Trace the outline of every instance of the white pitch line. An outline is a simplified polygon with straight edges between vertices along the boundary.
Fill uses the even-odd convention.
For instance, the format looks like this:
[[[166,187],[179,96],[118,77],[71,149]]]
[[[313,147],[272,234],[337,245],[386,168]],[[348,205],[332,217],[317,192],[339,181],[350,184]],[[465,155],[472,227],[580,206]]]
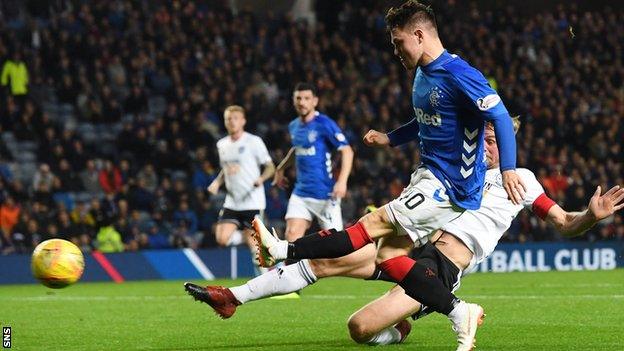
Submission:
[[[52,295],[23,297],[7,296],[0,296],[0,301],[19,301],[40,302],[63,301],[111,301],[130,300],[134,301],[145,300],[164,300],[187,299],[188,295],[133,295],[101,296],[94,295],[92,296],[56,296]],[[461,298],[474,299],[484,299],[537,300],[566,299],[624,299],[624,295],[560,295],[556,296],[552,295],[462,295]],[[309,295],[305,293],[301,295],[303,299],[339,300],[354,299],[374,299],[381,295],[331,295],[313,294]]]
[[[461,295],[458,297],[469,299],[515,299],[513,300],[522,299],[527,299],[535,300],[544,299],[544,300],[557,299],[624,299],[624,295]],[[376,298],[382,295],[309,295],[302,293],[301,298],[324,299],[346,299],[369,298]]]

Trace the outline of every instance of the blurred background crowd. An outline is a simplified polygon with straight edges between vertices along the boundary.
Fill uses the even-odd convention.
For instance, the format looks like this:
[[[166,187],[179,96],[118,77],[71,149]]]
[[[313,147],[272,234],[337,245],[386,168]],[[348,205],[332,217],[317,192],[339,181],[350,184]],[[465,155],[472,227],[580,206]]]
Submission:
[[[406,72],[393,55],[384,22],[385,1],[317,1],[315,21],[298,20],[290,13],[253,12],[240,7],[236,12],[220,1],[2,1],[0,11],[0,61],[2,65],[0,105],[0,252],[28,252],[41,240],[58,237],[74,241],[84,250],[98,248],[103,252],[173,247],[206,247],[215,245],[213,230],[224,195],[210,196],[205,189],[219,171],[215,142],[225,134],[221,112],[230,104],[240,104],[247,109],[247,130],[263,138],[277,164],[289,149],[287,125],[296,116],[291,102],[292,89],[298,81],[314,82],[320,93],[320,110],[336,120],[353,146],[356,154],[347,197],[343,200],[343,218],[352,224],[369,204],[381,205],[399,194],[420,159],[416,142],[397,150],[378,150],[365,147],[360,138],[369,128],[388,131],[412,119],[410,96],[413,72]],[[511,2],[495,9],[451,0],[435,6],[441,38],[446,47],[480,69],[499,92],[511,113],[521,115],[522,126],[518,135],[518,166],[533,170],[549,195],[570,212],[583,210],[598,184],[604,189],[623,183],[624,98],[624,11],[607,7],[594,10],[578,9],[573,3],[543,9],[530,16],[516,16],[523,3]],[[504,240],[519,242],[564,240],[551,228],[524,210],[514,221]],[[268,186],[266,216],[271,225],[282,228],[289,192]],[[624,226],[621,213],[591,229],[582,240],[624,240]]]

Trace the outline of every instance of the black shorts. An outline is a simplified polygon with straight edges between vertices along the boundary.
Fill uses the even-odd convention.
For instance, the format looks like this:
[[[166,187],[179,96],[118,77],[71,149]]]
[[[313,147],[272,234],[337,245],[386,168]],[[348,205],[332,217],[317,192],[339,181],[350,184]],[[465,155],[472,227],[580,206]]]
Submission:
[[[447,288],[452,292],[456,290],[459,286],[460,280],[460,269],[449,259],[442,253],[438,249],[433,243],[429,242],[422,246],[414,249],[410,252],[410,257],[430,267],[437,268],[436,272],[438,277]],[[427,307],[423,305],[419,312],[418,312],[411,316],[414,320],[420,318],[432,312]]]
[[[219,214],[218,222],[227,222],[232,223],[237,225],[239,229],[247,228],[252,229],[251,223],[256,216],[261,216],[263,211],[259,210],[253,210],[237,211],[226,208],[222,208]]]

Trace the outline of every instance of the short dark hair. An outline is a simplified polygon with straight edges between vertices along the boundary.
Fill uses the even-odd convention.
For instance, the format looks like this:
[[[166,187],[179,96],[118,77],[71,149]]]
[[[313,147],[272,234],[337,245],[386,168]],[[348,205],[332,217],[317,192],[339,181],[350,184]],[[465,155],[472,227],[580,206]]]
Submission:
[[[389,9],[385,17],[385,20],[389,29],[398,28],[403,28],[406,24],[421,23],[426,22],[432,25],[433,28],[437,31],[437,26],[434,12],[431,7],[414,0],[408,0],[399,7],[398,8],[392,7]]]
[[[313,84],[306,82],[301,82],[297,83],[294,89],[295,93],[297,91],[304,91],[309,90],[312,92],[313,96],[317,96],[317,92],[315,87]]]

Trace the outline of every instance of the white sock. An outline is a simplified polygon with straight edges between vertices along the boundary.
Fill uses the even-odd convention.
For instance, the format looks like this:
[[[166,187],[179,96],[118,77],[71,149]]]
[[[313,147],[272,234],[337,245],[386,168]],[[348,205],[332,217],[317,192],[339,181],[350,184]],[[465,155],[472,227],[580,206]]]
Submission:
[[[287,255],[288,247],[289,242],[284,240],[279,240],[278,242],[269,249],[270,254],[277,260],[283,260],[287,259]]]
[[[308,260],[303,260],[295,264],[290,265],[277,268],[250,280],[246,284],[231,288],[230,289],[239,302],[244,303],[276,295],[282,295],[300,290],[314,283],[317,279],[310,266]]]
[[[467,303],[463,301],[460,301],[455,307],[448,315],[448,317],[452,322],[455,325],[459,324],[465,315],[468,307]]]
[[[372,337],[366,344],[373,346],[378,345],[387,345],[399,343],[401,339],[401,335],[398,329],[394,327],[389,327],[381,331],[377,334]]]

